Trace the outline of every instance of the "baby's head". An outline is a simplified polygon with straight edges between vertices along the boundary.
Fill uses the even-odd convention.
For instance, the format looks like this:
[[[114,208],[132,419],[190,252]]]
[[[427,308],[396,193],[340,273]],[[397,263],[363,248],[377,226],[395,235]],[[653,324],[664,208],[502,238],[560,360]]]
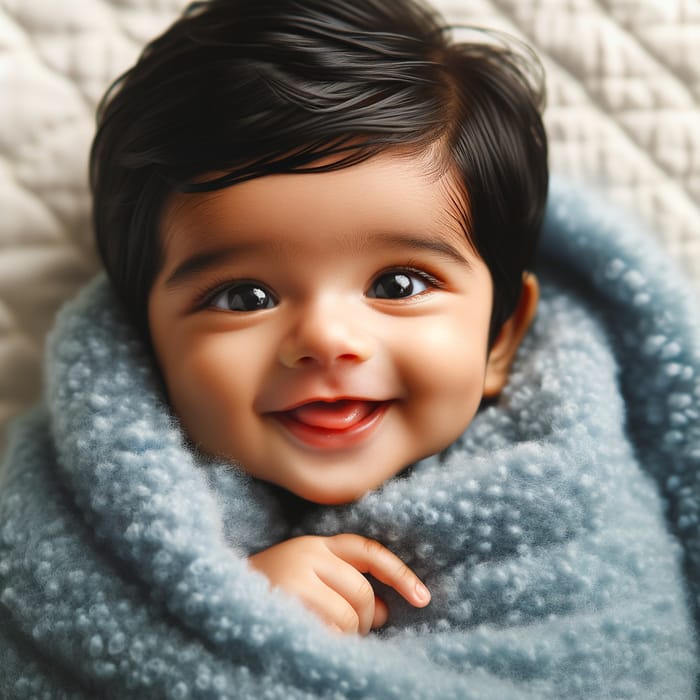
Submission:
[[[205,451],[236,461],[249,473],[317,503],[351,502],[419,458],[443,449],[467,427],[484,396],[497,395],[536,305],[536,282],[524,273],[531,267],[547,189],[546,139],[539,112],[540,98],[524,57],[494,43],[453,44],[432,13],[409,0],[219,0],[197,4],[150,46],[103,104],[91,162],[96,237],[107,271],[128,312],[153,349],[171,405],[192,442]]]

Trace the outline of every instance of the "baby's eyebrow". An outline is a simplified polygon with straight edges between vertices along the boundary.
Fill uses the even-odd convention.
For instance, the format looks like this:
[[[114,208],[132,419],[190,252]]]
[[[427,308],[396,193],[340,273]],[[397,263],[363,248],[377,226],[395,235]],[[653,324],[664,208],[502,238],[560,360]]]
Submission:
[[[469,258],[464,255],[458,248],[443,238],[435,236],[424,237],[384,232],[378,232],[367,238],[367,242],[386,244],[398,248],[414,249],[420,251],[426,251],[438,254],[461,264],[469,266],[471,265]]]
[[[168,277],[164,285],[169,288],[176,287],[186,282],[193,277],[213,266],[221,264],[244,253],[249,251],[252,247],[259,247],[259,244],[249,245],[233,245],[201,251],[185,258]]]
[[[348,248],[359,251],[386,246],[397,249],[427,251],[464,265],[470,266],[470,261],[459,249],[448,241],[436,236],[423,237],[389,232],[375,232],[359,238],[352,238]],[[262,242],[257,242],[235,244],[198,252],[184,259],[166,279],[165,284],[166,288],[173,288],[185,283],[190,279],[211,267],[223,264],[227,261],[267,246]]]

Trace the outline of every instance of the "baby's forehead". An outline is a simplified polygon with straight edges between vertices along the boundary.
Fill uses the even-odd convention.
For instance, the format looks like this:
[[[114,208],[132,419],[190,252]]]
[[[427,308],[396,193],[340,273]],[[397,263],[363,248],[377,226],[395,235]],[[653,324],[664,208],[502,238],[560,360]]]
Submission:
[[[174,191],[165,201],[159,223],[161,242],[165,243],[177,231],[187,230],[193,225],[206,222],[206,227],[196,233],[204,240],[220,223],[233,229],[255,227],[256,222],[277,221],[280,225],[263,231],[268,239],[284,238],[287,217],[299,216],[322,222],[325,216],[330,223],[344,216],[350,220],[345,238],[370,238],[373,233],[384,235],[391,232],[391,227],[421,227],[421,236],[452,240],[456,243],[471,240],[468,196],[458,173],[443,157],[432,152],[408,152],[403,149],[390,149],[355,164],[337,168],[328,160],[314,162],[309,170],[267,174],[228,186],[200,192]],[[200,176],[199,183],[218,181],[223,176],[218,172]],[[368,229],[361,228],[363,220],[367,221]],[[383,217],[389,222],[382,226]]]
[[[281,183],[280,176],[303,175],[313,175],[315,184],[337,180],[339,175],[358,173],[358,177],[366,177],[370,170],[390,169],[398,165],[399,173],[407,172],[427,185],[441,184],[449,198],[460,203],[460,207],[466,205],[468,200],[463,184],[463,174],[455,161],[451,147],[444,138],[434,139],[427,142],[409,142],[390,145],[375,145],[359,136],[346,135],[339,140],[335,139],[328,143],[298,146],[288,152],[272,154],[261,153],[256,161],[244,161],[224,169],[220,167],[195,174],[176,184],[165,202],[166,207],[181,194],[208,194],[213,198],[226,188],[261,179],[271,183]],[[398,180],[395,172],[386,175]],[[304,159],[297,159],[303,151]]]

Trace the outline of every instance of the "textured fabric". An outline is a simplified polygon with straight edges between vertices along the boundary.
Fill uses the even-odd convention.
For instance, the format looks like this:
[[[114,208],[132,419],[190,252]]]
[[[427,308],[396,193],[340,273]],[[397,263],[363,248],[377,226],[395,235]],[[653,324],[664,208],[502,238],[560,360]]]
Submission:
[[[0,476],[0,696],[4,698],[502,698],[693,698],[698,665],[694,608],[700,577],[698,466],[700,462],[700,343],[696,308],[675,271],[632,221],[617,216],[583,194],[556,184],[550,198],[539,269],[544,294],[535,325],[521,348],[509,384],[496,404],[483,409],[463,436],[443,453],[419,462],[356,503],[340,507],[309,506],[293,519],[274,488],[191,452],[167,408],[148,357],[121,314],[104,279],[98,279],[61,314],[48,346],[46,403],[16,425]],[[366,638],[335,635],[291,597],[268,589],[264,578],[246,567],[245,555],[296,534],[333,534],[351,531],[381,540],[424,578],[434,597],[427,609],[415,610],[385,590],[391,624]]]

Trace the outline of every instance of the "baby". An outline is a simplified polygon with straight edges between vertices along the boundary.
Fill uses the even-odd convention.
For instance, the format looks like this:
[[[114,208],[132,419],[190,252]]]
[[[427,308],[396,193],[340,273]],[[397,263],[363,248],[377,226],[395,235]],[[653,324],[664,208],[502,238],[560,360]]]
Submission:
[[[109,280],[102,274],[62,311],[47,343],[45,401],[17,424],[0,475],[0,696],[11,698],[129,698],[287,700],[294,698],[415,699],[695,698],[699,666],[695,601],[700,599],[699,479],[700,351],[696,303],[684,298],[676,274],[633,224],[579,190],[549,181],[537,62],[480,33],[476,43],[455,43],[432,12],[413,0],[217,0],[195,4],[146,51],[103,101],[91,161],[95,232]]]
[[[483,400],[497,396],[505,384],[512,358],[535,313],[539,289],[530,269],[547,190],[547,150],[533,65],[500,45],[452,43],[430,10],[411,0],[216,1],[197,4],[149,48],[103,103],[91,160],[95,231],[105,266],[117,292],[152,349],[172,409],[192,444],[199,450],[239,464],[245,472],[315,504],[336,505],[356,501],[420,459],[443,450],[465,431]],[[349,534],[332,537],[296,537],[256,553],[248,561],[276,586],[293,593],[336,629],[364,634],[387,621],[387,610],[363,574],[368,573],[393,588],[415,607],[427,606],[431,595],[409,568],[378,542]]]

